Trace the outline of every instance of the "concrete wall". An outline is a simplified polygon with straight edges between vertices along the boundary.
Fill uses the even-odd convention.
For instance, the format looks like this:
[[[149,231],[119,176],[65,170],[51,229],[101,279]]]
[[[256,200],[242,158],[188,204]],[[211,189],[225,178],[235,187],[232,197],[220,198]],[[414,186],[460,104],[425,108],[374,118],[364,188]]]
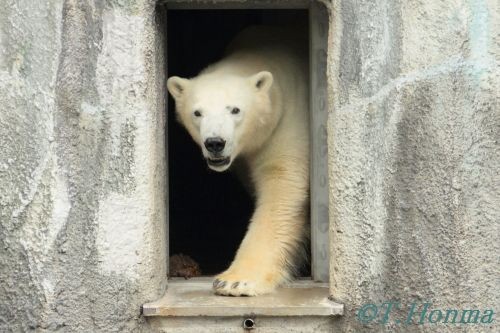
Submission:
[[[334,29],[332,33],[331,72],[333,110],[329,118],[331,254],[331,290],[335,298],[346,304],[346,316],[334,325],[342,331],[384,331],[389,328],[399,331],[480,332],[499,331],[498,323],[460,326],[451,324],[406,327],[394,323],[396,319],[404,320],[411,303],[432,303],[431,309],[498,309],[500,302],[499,282],[500,160],[500,131],[499,10],[497,1],[423,1],[336,1]],[[361,325],[355,317],[356,310],[366,303],[380,303],[399,299],[403,310],[391,317],[392,324]]]
[[[161,21],[156,19],[154,1],[126,0],[95,1],[57,0],[49,1],[9,0],[0,8],[0,331],[150,331],[148,324],[139,314],[139,305],[163,294],[166,256],[163,130],[164,88]],[[330,33],[329,76],[331,89],[329,122],[331,253],[331,287],[333,296],[346,304],[346,316],[331,325],[340,332],[381,331],[392,325],[360,325],[354,313],[364,303],[378,303],[389,299],[433,303],[436,308],[498,308],[500,188],[498,184],[500,116],[498,101],[499,81],[498,6],[495,0],[445,1],[364,1],[334,0]],[[487,325],[472,327],[441,325],[439,331],[498,331],[498,326]],[[435,331],[436,326],[413,326],[402,331]]]
[[[73,332],[128,332],[146,325],[140,315],[140,305],[147,300],[153,300],[163,293],[166,270],[164,164],[164,78],[161,34],[154,19],[154,4],[148,1],[24,1],[3,2],[0,11],[0,106],[0,331],[59,330]]]

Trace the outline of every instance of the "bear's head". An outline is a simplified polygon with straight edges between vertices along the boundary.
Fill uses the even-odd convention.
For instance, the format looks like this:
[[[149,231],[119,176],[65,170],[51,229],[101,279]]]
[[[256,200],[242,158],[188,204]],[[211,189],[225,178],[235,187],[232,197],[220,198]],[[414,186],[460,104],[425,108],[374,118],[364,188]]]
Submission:
[[[250,76],[240,76],[231,74],[211,73],[205,73],[191,79],[186,79],[174,76],[168,79],[167,84],[168,90],[175,100],[178,119],[185,127],[198,145],[202,148],[203,155],[211,169],[217,171],[225,171],[238,155],[251,153],[257,149],[270,134],[277,122],[271,110],[271,88],[273,81],[273,75],[269,72],[263,71]]]

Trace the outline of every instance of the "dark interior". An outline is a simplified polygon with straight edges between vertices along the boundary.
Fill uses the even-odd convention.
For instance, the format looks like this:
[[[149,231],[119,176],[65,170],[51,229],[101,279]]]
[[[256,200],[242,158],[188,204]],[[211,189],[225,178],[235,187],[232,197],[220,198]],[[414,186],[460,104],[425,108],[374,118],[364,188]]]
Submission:
[[[169,180],[169,255],[182,254],[190,256],[200,265],[202,275],[213,275],[226,269],[232,260],[245,232],[254,207],[253,199],[231,172],[219,173],[210,170],[203,159],[200,148],[196,145],[187,132],[176,120],[174,99],[168,96],[168,128],[167,132]],[[167,10],[167,66],[168,76],[174,75],[188,78],[195,76],[205,67],[221,58],[227,45],[235,35],[247,26],[258,24],[286,24],[295,23],[300,19],[307,25],[307,10]]]

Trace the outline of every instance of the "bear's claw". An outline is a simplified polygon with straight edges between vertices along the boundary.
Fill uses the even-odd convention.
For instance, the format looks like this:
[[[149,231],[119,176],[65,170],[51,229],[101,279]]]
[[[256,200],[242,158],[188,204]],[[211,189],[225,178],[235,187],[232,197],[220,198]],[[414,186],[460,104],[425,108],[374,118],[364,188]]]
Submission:
[[[265,280],[245,281],[237,280],[237,277],[232,274],[220,274],[223,275],[214,280],[213,285],[213,289],[216,295],[231,296],[254,296],[271,292],[275,289],[275,284],[266,282]]]

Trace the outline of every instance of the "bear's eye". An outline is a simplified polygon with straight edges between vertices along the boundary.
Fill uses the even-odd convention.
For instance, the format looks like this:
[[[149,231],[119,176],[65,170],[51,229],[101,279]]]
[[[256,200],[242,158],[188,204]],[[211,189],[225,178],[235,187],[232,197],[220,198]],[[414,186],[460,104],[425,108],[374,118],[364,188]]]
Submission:
[[[201,117],[201,112],[199,110],[195,110],[197,111],[194,111],[194,116],[199,117]]]
[[[240,111],[240,109],[236,107],[235,107],[231,110],[231,114],[238,114]]]

